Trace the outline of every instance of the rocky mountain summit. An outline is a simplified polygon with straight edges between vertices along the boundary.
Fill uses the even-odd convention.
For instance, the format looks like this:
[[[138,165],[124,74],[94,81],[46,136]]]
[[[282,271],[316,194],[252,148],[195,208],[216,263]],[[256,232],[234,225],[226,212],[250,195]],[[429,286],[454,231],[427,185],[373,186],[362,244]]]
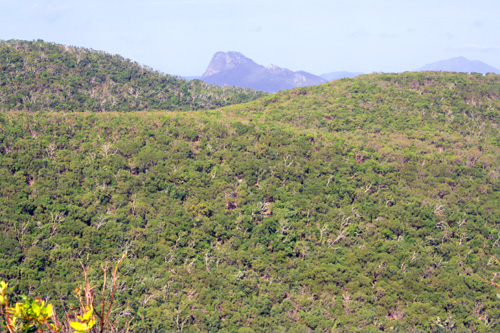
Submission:
[[[273,92],[300,87],[316,85],[326,83],[326,80],[318,76],[302,71],[295,71],[272,64],[266,67],[258,64],[238,52],[217,52],[212,59],[204,74],[202,75],[201,80],[208,83],[223,86],[232,86],[250,88],[262,91]]]
[[[254,61],[244,56],[238,52],[217,52],[213,57],[210,63],[202,77],[206,77],[222,72],[235,69],[235,68],[240,67],[248,66],[255,67],[260,67]]]

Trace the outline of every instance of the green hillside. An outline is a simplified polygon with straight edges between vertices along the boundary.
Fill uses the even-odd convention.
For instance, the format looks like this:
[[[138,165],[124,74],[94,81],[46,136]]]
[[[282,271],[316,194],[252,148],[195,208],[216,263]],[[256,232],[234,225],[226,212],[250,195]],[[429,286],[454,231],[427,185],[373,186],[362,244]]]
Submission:
[[[500,270],[490,256],[499,256],[500,192],[500,76],[425,72],[396,74],[376,74],[336,81],[324,85],[281,92],[250,103],[197,112],[51,113],[1,112],[0,116],[0,280],[9,280],[17,292],[42,297],[60,307],[76,304],[70,292],[83,282],[80,263],[89,255],[91,280],[100,287],[103,261],[118,259],[126,249],[129,257],[122,263],[112,317],[119,328],[132,318],[134,331],[173,330],[239,332],[266,331],[372,331],[385,330],[420,331],[498,331],[500,312],[496,289],[482,280],[492,280]]]
[[[165,110],[180,110],[209,109],[253,100],[266,94],[248,89],[234,88],[222,88],[209,85],[197,80],[188,82],[178,78],[158,72],[117,55],[112,55],[104,52],[40,41],[0,41],[0,111],[21,110],[32,112],[41,111],[134,111],[158,109]]]
[[[458,133],[479,136],[484,136],[488,130],[488,137],[494,136],[498,131],[491,132],[489,128],[497,128],[500,111],[500,76],[492,74],[487,76],[458,73],[425,72],[410,73],[397,74],[377,74],[365,75],[352,79],[342,79],[323,85],[280,92],[241,109],[237,107],[233,108],[235,115],[251,112],[262,121],[275,121],[301,128],[314,128],[336,133],[358,131],[372,132],[377,133],[389,127],[393,130],[406,133],[416,130],[424,131],[433,127],[440,132]]]

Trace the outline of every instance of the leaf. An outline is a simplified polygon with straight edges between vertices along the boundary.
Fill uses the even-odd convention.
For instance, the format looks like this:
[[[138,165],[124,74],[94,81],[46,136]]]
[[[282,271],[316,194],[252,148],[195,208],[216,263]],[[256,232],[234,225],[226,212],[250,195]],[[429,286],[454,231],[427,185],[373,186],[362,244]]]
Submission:
[[[20,302],[16,303],[15,308],[14,306],[13,312],[15,316],[20,316],[22,312],[22,303],[18,303]]]
[[[48,318],[49,318],[53,316],[53,309],[52,304],[48,304],[46,307],[42,308],[42,310],[41,312],[43,317]]]
[[[87,310],[84,314],[82,319],[81,320],[85,322],[89,322],[91,318],[93,313],[93,309],[91,308],[87,308]]]
[[[84,331],[84,333],[87,329],[87,325],[84,326],[82,323],[76,322],[70,322],[70,326],[74,329],[78,331]]]
[[[41,307],[37,302],[33,302],[32,307],[31,305],[32,310],[36,316],[37,317],[39,317],[41,312]]]
[[[6,292],[8,287],[8,283],[7,283],[4,281],[0,281],[0,295],[5,295]]]
[[[96,321],[95,317],[89,321],[87,325],[88,326],[88,330],[89,330],[95,325]]]

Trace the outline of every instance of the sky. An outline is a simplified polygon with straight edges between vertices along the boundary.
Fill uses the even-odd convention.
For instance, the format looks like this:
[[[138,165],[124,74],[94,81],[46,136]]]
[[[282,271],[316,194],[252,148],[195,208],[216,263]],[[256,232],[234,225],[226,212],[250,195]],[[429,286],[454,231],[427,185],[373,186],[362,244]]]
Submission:
[[[0,0],[0,39],[42,40],[68,45],[85,47],[120,55],[168,74],[184,76],[199,76],[205,71],[213,55],[219,51],[237,51],[263,65],[274,64],[294,70],[303,70],[318,75],[335,71],[376,72],[392,72],[411,71],[430,63],[459,56],[481,61],[500,69],[500,0],[144,0],[140,1],[120,0]]]

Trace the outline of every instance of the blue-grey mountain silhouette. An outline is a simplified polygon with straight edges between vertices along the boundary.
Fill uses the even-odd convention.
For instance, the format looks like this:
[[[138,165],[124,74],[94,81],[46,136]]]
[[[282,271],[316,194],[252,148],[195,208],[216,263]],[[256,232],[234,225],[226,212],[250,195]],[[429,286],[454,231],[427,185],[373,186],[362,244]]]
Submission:
[[[328,81],[339,80],[337,79],[348,78],[352,78],[363,74],[365,73],[357,72],[340,71],[336,71],[334,72],[326,73],[321,75],[321,77]]]
[[[217,52],[213,57],[207,69],[200,79],[211,84],[232,86],[250,88],[262,91],[273,92],[300,87],[322,84],[328,81],[318,76],[302,71],[294,71],[274,65],[265,67],[256,63],[238,52]]]
[[[469,60],[464,57],[457,57],[452,59],[444,60],[425,65],[416,71],[440,71],[455,72],[478,73],[484,74],[491,73],[500,74],[500,70],[489,65],[483,62],[476,60]]]

